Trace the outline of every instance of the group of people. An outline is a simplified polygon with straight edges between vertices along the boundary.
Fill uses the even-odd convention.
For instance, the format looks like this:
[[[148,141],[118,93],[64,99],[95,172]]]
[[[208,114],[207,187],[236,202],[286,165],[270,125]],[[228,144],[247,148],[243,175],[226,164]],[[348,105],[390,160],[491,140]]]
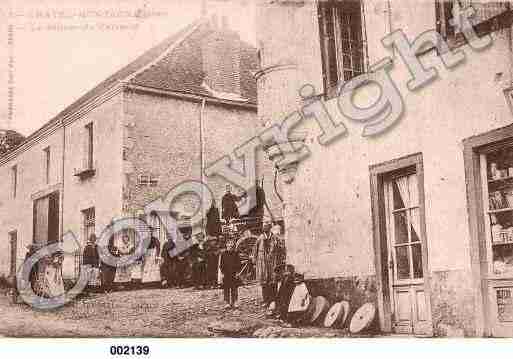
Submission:
[[[161,246],[160,241],[152,235],[146,252],[132,264],[116,266],[101,260],[100,254],[95,235],[91,235],[83,251],[82,265],[90,267],[92,275],[89,284],[89,289],[99,289],[106,292],[112,291],[118,282],[133,287],[145,283],[159,284],[165,287],[185,287],[192,284],[196,288],[217,287],[217,272],[219,248],[215,242],[207,241],[201,246],[196,245],[177,255],[172,252],[176,245],[170,238]],[[115,244],[114,240],[110,240],[107,249],[113,258],[118,258],[124,255],[130,255],[134,253],[135,245],[120,246]],[[130,238],[123,233],[122,244],[130,242]]]
[[[64,254],[61,250],[48,255],[42,255],[38,261],[34,262],[27,274],[28,280],[27,286],[30,285],[32,292],[36,295],[46,298],[51,298],[61,296],[64,292],[64,283],[62,277],[62,263],[64,258]],[[43,247],[33,244],[28,245],[25,260],[29,260],[33,257],[38,256],[38,251]],[[15,293],[23,288],[18,288],[18,282],[15,279],[14,284]]]
[[[279,301],[280,295],[283,297],[282,293],[278,290],[278,284],[283,283],[284,275],[288,272],[284,269],[291,268],[285,265],[285,246],[282,237],[272,232],[272,222],[268,221],[263,223],[263,229],[262,233],[258,238],[254,246],[250,259],[256,270],[256,280],[260,284],[262,293],[262,305],[267,307],[272,302]],[[226,303],[226,307],[237,307],[238,287],[241,283],[240,277],[241,271],[241,261],[234,239],[227,240],[226,251],[221,254],[219,267],[221,274],[222,280],[221,280],[224,293],[224,299]]]
[[[212,200],[211,206],[206,215],[206,232],[208,236],[217,237],[221,235],[222,231],[222,222],[228,224],[233,220],[237,220],[243,218],[248,222],[252,221],[260,226],[262,223],[264,212],[264,208],[266,205],[266,199],[265,192],[261,184],[258,180],[255,182],[254,195],[254,202],[250,204],[251,208],[246,215],[240,215],[238,205],[242,200],[248,198],[248,194],[245,192],[240,195],[233,194],[231,185],[226,185],[226,192],[223,196],[221,202],[221,207],[222,213],[218,210],[215,200]],[[257,230],[261,231],[261,228],[254,226]]]
[[[95,234],[90,235],[82,254],[82,265],[89,267],[90,279],[86,288],[87,292],[95,290],[110,292],[115,288],[117,283],[137,285],[144,283],[156,283],[165,287],[180,287],[193,286],[198,289],[203,288],[222,288],[227,308],[238,306],[238,288],[242,283],[242,272],[251,273],[261,286],[262,292],[262,304],[266,306],[275,301],[278,307],[284,291],[291,290],[285,284],[291,271],[289,266],[285,266],[285,246],[281,236],[272,232],[272,221],[263,221],[263,211],[265,203],[265,194],[261,186],[256,182],[256,202],[249,214],[258,224],[257,232],[258,238],[255,243],[251,242],[252,248],[244,248],[237,236],[223,236],[222,223],[229,223],[240,218],[237,203],[247,196],[246,192],[239,196],[232,194],[230,185],[222,199],[222,216],[219,212],[214,201],[207,215],[206,231],[207,241],[195,245],[180,253],[176,253],[173,238],[168,238],[162,246],[159,240],[152,235],[146,252],[133,263],[119,266],[107,260],[102,260],[101,252]],[[134,236],[124,232],[111,238],[105,248],[110,254],[111,259],[133,254],[135,250]],[[31,281],[34,276],[35,271],[31,275]]]

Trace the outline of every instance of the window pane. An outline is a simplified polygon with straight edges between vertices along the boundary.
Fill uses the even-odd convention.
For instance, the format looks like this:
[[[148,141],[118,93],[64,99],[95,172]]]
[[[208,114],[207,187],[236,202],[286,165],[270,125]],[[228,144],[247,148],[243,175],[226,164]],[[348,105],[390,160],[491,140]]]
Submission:
[[[475,14],[473,20],[477,24],[481,22],[489,19],[500,14],[508,9],[508,3],[504,1],[496,2],[489,1],[485,2],[477,2],[473,1],[472,5],[475,11]],[[464,2],[463,7],[466,5],[470,5],[468,0]]]
[[[343,38],[343,40],[341,42],[342,46],[342,50],[344,54],[350,54],[350,49],[348,40],[347,40]]]
[[[321,41],[325,59],[325,74],[328,84],[332,84],[335,77],[344,77],[341,79],[336,79],[347,81],[364,71],[362,57],[364,46],[362,39],[363,32],[361,1],[338,1],[336,2],[319,2],[320,23],[322,35],[325,39]],[[331,39],[331,33],[336,40],[333,43],[337,48],[331,48],[331,42],[325,40],[328,35]],[[336,67],[331,65],[334,61],[339,72],[336,75],[332,69]]]
[[[407,243],[408,241],[408,230],[407,223],[406,212],[400,212],[394,214],[394,223],[395,239],[395,243],[398,244]]]
[[[351,60],[349,56],[345,55],[343,55],[343,65],[344,69],[351,69]]]
[[[417,174],[413,174],[408,177],[409,197],[410,198],[409,205],[410,207],[417,206],[419,205],[418,192],[418,181]]]
[[[422,278],[423,276],[422,261],[422,256],[421,245],[420,243],[418,244],[413,244],[412,247],[413,267],[413,274],[414,278]]]
[[[397,279],[409,279],[410,277],[410,260],[409,255],[408,246],[400,246],[402,247],[397,247],[395,248],[396,252],[397,270]]]
[[[420,220],[419,209],[417,208],[415,209],[410,210],[410,218],[411,242],[420,242]]]
[[[405,208],[405,204],[406,198],[404,198],[404,194],[401,194],[398,185],[396,181],[392,181],[393,193],[393,201],[394,205],[393,207],[394,209],[398,209]]]

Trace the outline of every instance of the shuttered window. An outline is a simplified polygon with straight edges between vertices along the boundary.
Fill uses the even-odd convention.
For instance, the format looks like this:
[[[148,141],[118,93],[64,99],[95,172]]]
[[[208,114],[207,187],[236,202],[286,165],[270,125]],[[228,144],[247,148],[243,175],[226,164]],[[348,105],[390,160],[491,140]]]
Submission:
[[[436,5],[437,31],[446,39],[450,39],[458,36],[462,36],[460,22],[458,19],[460,11],[471,5],[475,11],[475,14],[471,20],[478,35],[484,34],[505,28],[511,26],[511,21],[510,6],[509,2],[503,1],[487,1],[465,0],[451,0],[449,1],[437,0]],[[450,20],[456,18],[455,24],[451,25]]]
[[[320,1],[318,11],[320,36],[323,65],[323,72],[325,91],[326,91],[365,72],[367,63],[366,56],[366,48],[364,12],[363,6],[361,0],[332,0],[330,1]]]

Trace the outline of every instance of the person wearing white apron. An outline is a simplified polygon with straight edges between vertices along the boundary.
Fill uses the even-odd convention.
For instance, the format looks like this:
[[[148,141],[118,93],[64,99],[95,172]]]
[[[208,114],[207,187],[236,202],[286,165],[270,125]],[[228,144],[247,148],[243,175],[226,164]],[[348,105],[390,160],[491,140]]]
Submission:
[[[160,251],[160,243],[158,239],[152,236],[150,244],[147,250],[144,255],[143,259],[142,270],[142,283],[161,282],[160,269],[160,259],[159,255]]]

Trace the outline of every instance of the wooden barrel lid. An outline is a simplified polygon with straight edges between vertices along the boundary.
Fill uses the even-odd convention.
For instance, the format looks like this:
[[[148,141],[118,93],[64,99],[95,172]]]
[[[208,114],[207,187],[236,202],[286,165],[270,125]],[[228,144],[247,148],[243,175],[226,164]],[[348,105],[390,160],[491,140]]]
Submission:
[[[339,323],[339,327],[342,328],[343,328],[347,321],[349,315],[350,309],[350,305],[348,301],[342,301],[340,302],[344,310],[343,315]]]
[[[276,309],[276,302],[274,301],[270,303],[268,309],[268,310],[273,311],[277,310]]]
[[[307,309],[303,314],[300,320],[300,323],[306,324],[310,323],[310,320],[314,312],[315,308],[314,298],[310,296],[309,297],[309,301]]]
[[[288,311],[292,313],[297,312],[305,312],[308,308],[310,304],[310,296],[307,288],[305,284],[301,283],[296,286],[291,297],[289,305]]]
[[[331,327],[336,327],[340,320],[343,318],[344,314],[344,307],[342,306],[342,302],[337,302],[331,307],[326,315],[324,322],[324,327],[330,328]]]
[[[276,309],[276,301],[275,303],[274,301],[270,303],[266,311],[266,315],[268,316],[272,316],[275,313]]]
[[[329,308],[329,304],[325,297],[320,296],[316,296],[313,300],[314,309],[311,317],[309,320],[310,323],[314,323],[318,320],[326,313]]]
[[[351,333],[359,333],[364,330],[367,329],[374,319],[375,315],[375,308],[374,304],[370,303],[366,303],[359,308],[354,314],[351,320],[349,329]]]

